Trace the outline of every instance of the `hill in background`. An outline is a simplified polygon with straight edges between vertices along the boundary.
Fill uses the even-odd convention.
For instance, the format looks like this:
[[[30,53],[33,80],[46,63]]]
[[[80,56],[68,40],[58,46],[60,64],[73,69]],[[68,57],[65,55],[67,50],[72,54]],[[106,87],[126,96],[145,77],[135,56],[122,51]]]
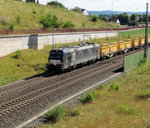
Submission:
[[[126,13],[129,15],[136,14],[145,14],[145,12],[129,12],[119,11],[105,10],[103,11],[89,11],[87,12],[91,15],[95,14],[96,15],[109,15],[110,16],[116,14],[117,15],[121,14]],[[149,14],[150,14],[150,13],[149,12]]]
[[[110,26],[112,28],[117,26],[113,23],[107,23],[103,21],[94,22],[90,21],[90,18],[82,15],[82,14],[76,12],[61,8],[57,7],[41,5],[32,3],[27,3],[15,0],[0,0],[0,29],[11,29],[11,27],[17,29],[35,29],[42,28],[42,26],[40,22],[41,17],[46,15],[50,13],[52,15],[56,15],[58,19],[59,20],[63,22],[70,21],[75,25],[75,28],[82,28],[83,26],[83,24],[87,26],[87,28],[106,28],[106,26]]]

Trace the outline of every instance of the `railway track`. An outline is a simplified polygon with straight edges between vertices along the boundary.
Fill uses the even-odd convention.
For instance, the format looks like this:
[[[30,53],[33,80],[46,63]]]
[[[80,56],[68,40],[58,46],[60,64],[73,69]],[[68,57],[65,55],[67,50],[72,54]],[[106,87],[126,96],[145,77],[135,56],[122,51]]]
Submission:
[[[45,75],[38,77],[30,79],[26,81],[21,82],[13,84],[12,86],[8,86],[0,88],[0,98],[4,96],[10,95],[21,91],[23,90],[30,89],[32,88],[32,90],[34,86],[38,87],[38,85],[40,85],[44,82],[52,82],[57,81],[57,78],[59,81],[60,77],[62,80],[62,75],[58,75],[51,76],[52,74],[45,74]],[[106,63],[109,63],[114,60],[117,59],[124,57],[126,55],[121,55],[119,56],[118,56],[114,58],[108,59],[110,60],[105,60],[101,62],[96,63],[96,65],[99,65],[100,66]],[[79,69],[77,73],[77,74],[83,72],[85,72],[83,71],[90,68],[94,68],[95,64],[94,66],[86,67],[82,69]],[[135,52],[139,51],[141,50],[136,50],[138,51],[132,51],[134,52],[127,53],[127,55]],[[67,77],[67,75],[63,75],[65,76],[63,78]],[[73,75],[76,73],[72,74]],[[46,77],[47,75],[48,77]],[[49,77],[50,75],[51,77]],[[52,81],[53,80],[55,81]]]
[[[42,88],[46,86],[47,86],[49,85],[45,83],[47,83],[52,84],[57,82],[61,80],[62,79],[66,79],[68,77],[72,76],[85,72],[85,71],[90,69],[94,69],[95,66],[103,66],[105,64],[111,63],[111,61],[115,60],[115,58],[111,58],[113,59],[103,61],[89,66],[86,66],[82,68],[76,70],[72,72],[70,72],[63,74],[52,76],[50,77],[44,77],[45,75],[40,77],[31,79],[28,81],[27,81],[16,83],[15,84],[11,86],[7,86],[2,88],[0,88],[0,102],[4,102],[8,100],[12,99],[12,97],[19,97],[21,95],[27,94],[27,93],[32,91],[37,90],[40,88]],[[118,58],[121,58],[121,56],[118,56]],[[49,74],[46,75],[47,76]]]
[[[61,76],[63,75],[59,75],[51,76],[51,74],[46,74],[46,75],[35,78],[25,81],[13,84],[12,86],[8,86],[0,88],[0,97],[12,94],[15,92],[21,91],[31,87],[32,85],[32,87],[35,86],[35,83],[37,87],[38,84],[42,84],[44,82],[51,82],[51,80],[53,80],[57,81],[56,78],[58,79],[63,77]],[[78,73],[83,72],[85,72],[83,71],[90,68],[88,67],[83,68],[85,69],[79,69]],[[110,63],[106,61],[106,62],[104,61],[101,63],[98,64],[101,65],[105,63]],[[64,74],[64,77],[66,77],[69,75]],[[91,68],[94,68],[95,64],[94,66],[89,67]],[[72,74],[72,75],[76,75],[74,74],[76,73]],[[48,77],[45,77],[46,76]],[[49,77],[50,76],[52,77]]]
[[[71,94],[73,90],[72,89],[72,88],[76,88],[80,89],[84,82],[96,77],[103,75],[107,72],[110,72],[114,70],[112,69],[116,69],[123,66],[123,57],[126,55],[121,55],[114,58],[100,62],[98,62],[95,64],[78,69],[68,73],[57,75],[56,75],[49,77],[46,75],[35,78],[25,81],[17,83],[11,86],[8,86],[0,88],[0,121],[5,122],[1,125],[0,123],[0,127],[8,127],[9,123],[10,126],[15,122],[8,122],[6,121],[10,119],[3,119],[6,117],[10,115],[19,111],[26,111],[24,110],[28,108],[27,106],[32,106],[35,104],[40,104],[41,100],[43,104],[47,104],[50,97],[52,100],[54,96],[55,98],[55,95],[60,95],[57,97],[62,97],[68,93],[61,93],[63,92],[67,92]],[[131,54],[135,52],[140,51],[138,50],[125,54],[127,55]],[[30,117],[23,117],[23,120],[28,118]],[[34,108],[30,107],[33,110],[34,112]],[[14,118],[17,119],[17,117]],[[4,123],[8,123],[8,124],[6,124]]]
[[[66,79],[53,84],[49,84],[47,83],[49,86],[44,87],[34,91],[27,94],[10,100],[11,101],[4,102],[1,104],[0,105],[0,116],[2,116],[10,112],[18,109],[22,107],[35,102],[46,97],[46,96],[50,96],[53,95],[59,91],[67,88],[71,86],[71,85],[76,83],[77,84],[78,82],[91,77],[94,75],[99,74],[97,73],[105,71],[109,69],[110,69],[110,64],[109,62],[108,64],[102,65],[104,66],[97,67],[93,69],[86,71],[80,74]],[[122,58],[118,60],[111,66],[112,67],[117,65],[118,67],[121,64],[123,64],[123,60]]]

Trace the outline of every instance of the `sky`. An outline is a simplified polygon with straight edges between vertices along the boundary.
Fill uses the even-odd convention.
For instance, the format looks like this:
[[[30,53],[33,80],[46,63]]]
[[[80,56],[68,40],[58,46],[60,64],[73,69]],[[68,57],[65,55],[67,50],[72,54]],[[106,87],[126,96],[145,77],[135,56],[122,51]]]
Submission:
[[[147,0],[56,0],[59,2],[64,3],[62,4],[66,6],[64,7],[72,8],[76,7],[75,6],[86,9],[92,11],[100,11],[105,10],[122,11],[128,11],[141,12],[145,12],[146,10],[146,3],[149,1]],[[53,0],[39,0],[39,1],[41,4],[45,4],[49,1],[49,2]]]

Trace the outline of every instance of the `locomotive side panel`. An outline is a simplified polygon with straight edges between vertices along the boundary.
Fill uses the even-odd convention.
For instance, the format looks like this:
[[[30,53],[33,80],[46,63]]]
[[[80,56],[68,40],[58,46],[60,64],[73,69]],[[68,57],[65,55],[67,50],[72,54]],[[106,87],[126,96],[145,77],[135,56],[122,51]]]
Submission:
[[[93,48],[82,49],[77,51],[76,54],[76,64],[82,63],[97,59],[99,56],[98,57],[99,52],[98,49],[100,48],[96,47],[91,47]],[[75,64],[74,62],[73,64]]]
[[[88,45],[76,48],[77,49],[73,49],[68,53],[66,53],[70,55],[65,55],[67,56],[63,58],[67,59],[66,61],[64,60],[65,63],[64,64],[65,66],[63,67],[67,68],[71,66],[77,66],[78,64],[87,63],[89,61],[99,59],[99,45],[93,44],[92,45]]]
[[[63,63],[62,68],[65,69],[69,67],[71,63],[71,57],[70,53],[64,53],[63,59]]]

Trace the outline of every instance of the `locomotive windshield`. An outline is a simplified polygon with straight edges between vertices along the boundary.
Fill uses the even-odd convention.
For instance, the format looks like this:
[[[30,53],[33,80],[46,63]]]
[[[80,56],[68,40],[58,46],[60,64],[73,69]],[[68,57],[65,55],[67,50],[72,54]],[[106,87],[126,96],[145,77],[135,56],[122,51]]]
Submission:
[[[50,57],[48,58],[55,60],[62,60],[63,56],[63,52],[61,51],[51,51],[50,53]]]

